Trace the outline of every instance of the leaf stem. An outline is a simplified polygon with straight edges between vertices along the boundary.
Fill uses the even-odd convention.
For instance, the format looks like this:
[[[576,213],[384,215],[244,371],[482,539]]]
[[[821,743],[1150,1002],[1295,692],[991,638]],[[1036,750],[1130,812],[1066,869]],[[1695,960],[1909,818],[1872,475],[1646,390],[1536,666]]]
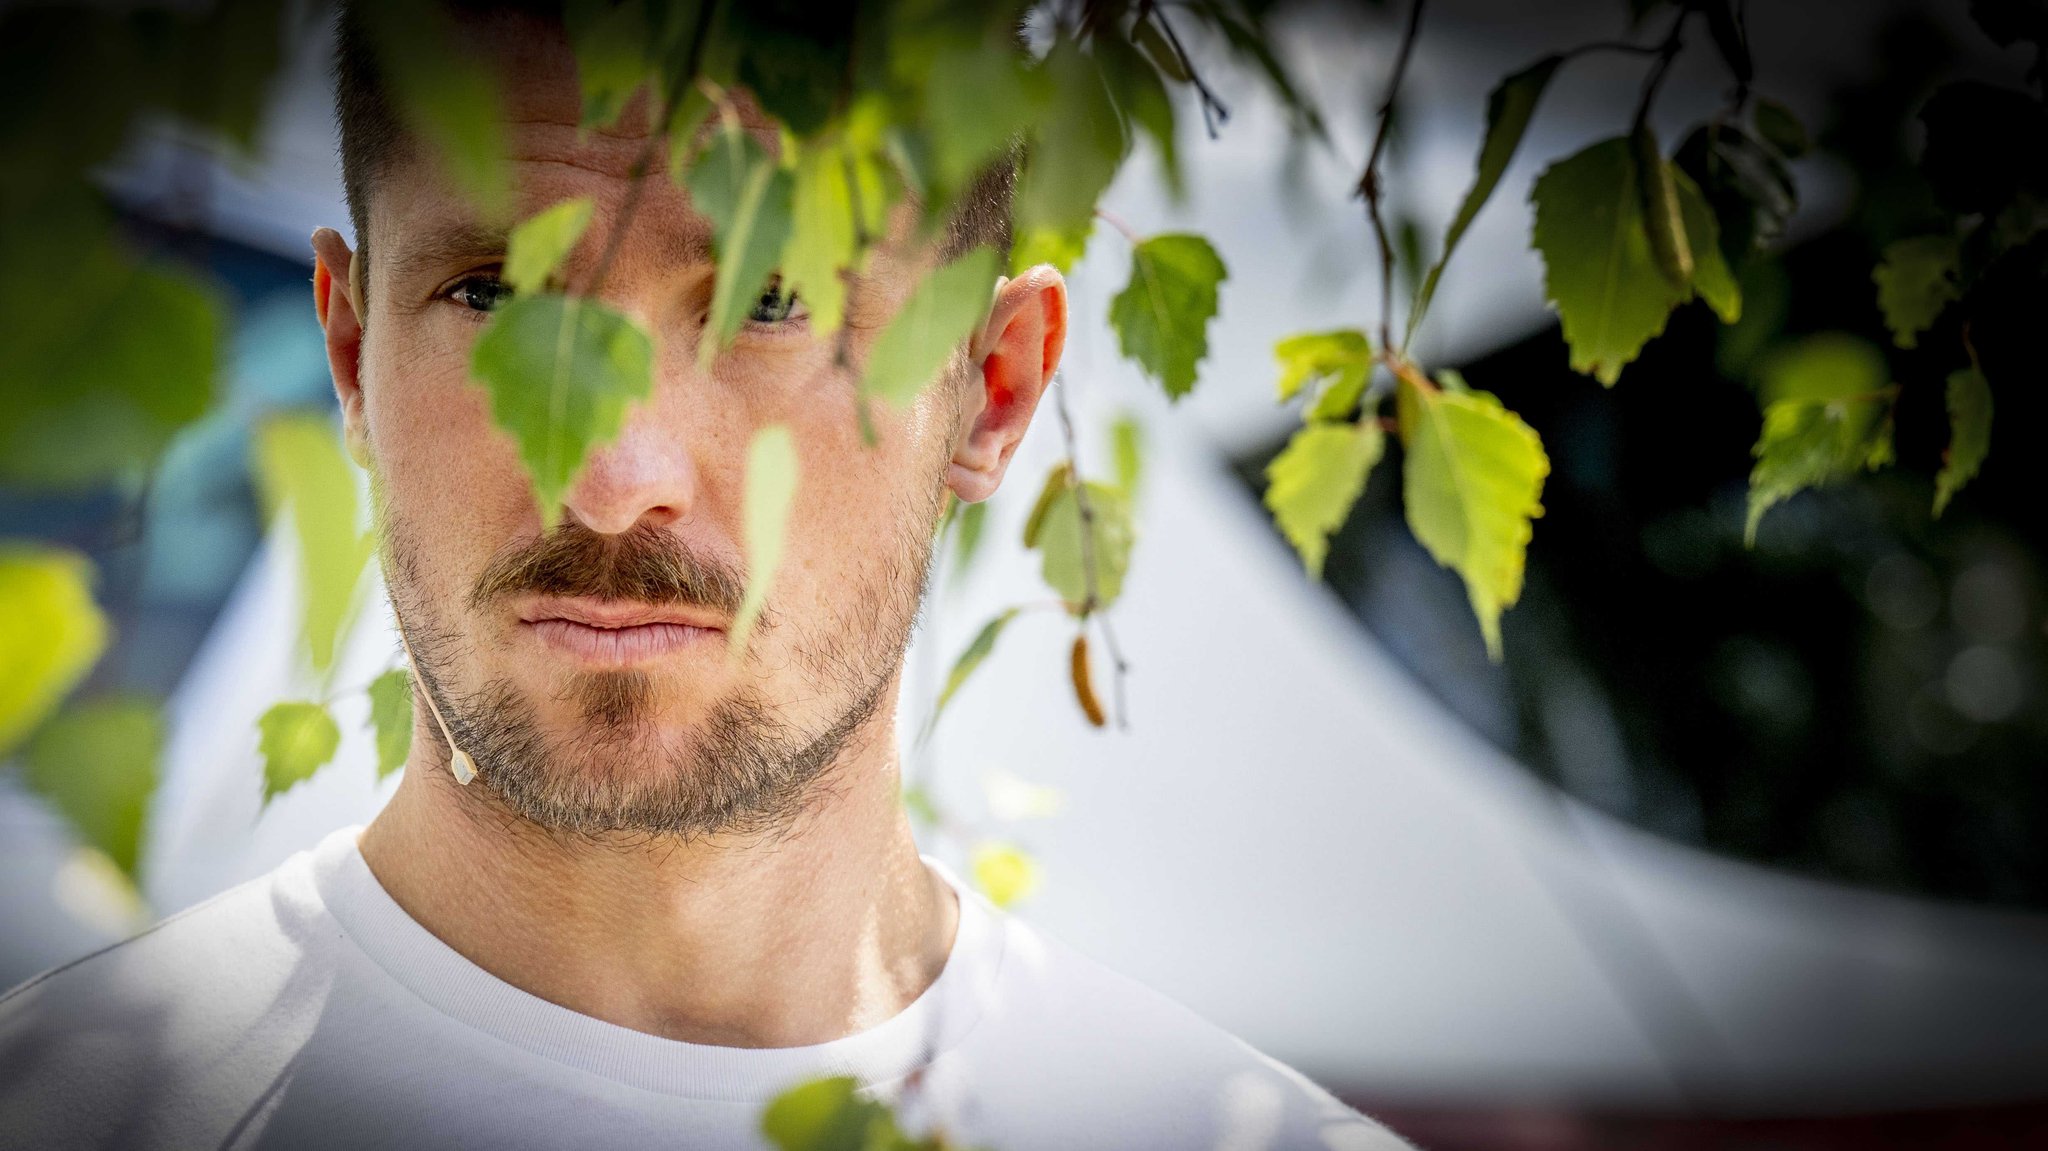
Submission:
[[[1657,60],[1646,76],[1631,123],[1631,132],[1643,125],[1667,75],[1671,63],[1683,46],[1682,31],[1693,9],[1685,5],[1676,15],[1666,36],[1656,49]]]
[[[1355,193],[1366,198],[1369,217],[1381,255],[1381,290],[1380,345],[1382,349],[1392,347],[1391,324],[1394,271],[1394,250],[1387,233],[1382,209],[1379,167],[1388,137],[1392,111],[1416,41],[1425,0],[1413,0],[1385,95],[1377,110],[1378,123],[1369,157]]]
[[[1094,510],[1086,491],[1086,482],[1079,467],[1077,441],[1072,420],[1065,397],[1064,382],[1056,376],[1053,386],[1056,407],[1062,430],[1080,523],[1085,596],[1080,613],[1084,624],[1089,617],[1096,616],[1101,620],[1106,645],[1111,653],[1114,670],[1113,689],[1117,704],[1119,730],[1127,730],[1127,714],[1124,707],[1124,680],[1128,666],[1108,626],[1106,614],[1098,613],[1099,595],[1094,548]]]

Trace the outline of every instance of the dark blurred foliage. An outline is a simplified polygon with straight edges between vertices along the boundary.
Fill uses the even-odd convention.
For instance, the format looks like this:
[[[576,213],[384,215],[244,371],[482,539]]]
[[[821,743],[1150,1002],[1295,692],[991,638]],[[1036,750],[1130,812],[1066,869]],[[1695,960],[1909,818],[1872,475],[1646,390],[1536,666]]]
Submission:
[[[1951,47],[1932,22],[1907,16],[1883,30],[1868,81],[1838,93],[1818,143],[1856,175],[1856,202],[1841,226],[1747,267],[1743,322],[1722,330],[1700,304],[1688,305],[1610,392],[1570,370],[1555,326],[1463,367],[1473,387],[1492,391],[1540,432],[1554,463],[1530,553],[1525,598],[1505,616],[1506,662],[1489,664],[1457,579],[1427,558],[1402,523],[1398,458],[1379,470],[1329,554],[1327,581],[1387,649],[1478,730],[1568,793],[1655,832],[1724,853],[1828,877],[1948,898],[2048,909],[2048,513],[2048,455],[2029,441],[2048,421],[2043,321],[2048,315],[2042,238],[1991,249],[1983,226],[1965,240],[1965,297],[1910,352],[1891,347],[1870,275],[1888,241],[1953,225],[2010,221],[2048,199],[2048,130],[2038,93],[1974,83],[1942,85]],[[1742,546],[1743,499],[1761,417],[1749,381],[1771,349],[1821,331],[1850,332],[1887,351],[1899,395],[1896,466],[1797,497],[1765,518],[1754,550]],[[1964,363],[1962,316],[1999,405],[1984,471],[1937,521],[1929,505],[1949,432],[1942,382]],[[1245,482],[1259,489],[1269,453],[1240,462]]]

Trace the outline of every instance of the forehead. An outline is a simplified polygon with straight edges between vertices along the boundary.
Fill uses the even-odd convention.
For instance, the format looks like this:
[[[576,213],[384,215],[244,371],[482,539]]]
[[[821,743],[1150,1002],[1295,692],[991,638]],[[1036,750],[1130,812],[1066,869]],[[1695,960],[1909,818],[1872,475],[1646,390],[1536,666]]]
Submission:
[[[637,167],[651,175],[642,210],[680,209],[699,232],[708,226],[686,209],[687,195],[661,176],[669,170],[669,142],[654,123],[659,111],[651,86],[636,92],[613,123],[582,127],[582,95],[574,53],[562,25],[518,13],[498,12],[457,18],[459,46],[486,62],[497,77],[502,144],[513,186],[515,211],[519,216],[575,194],[593,196],[602,211],[610,197],[623,197]],[[478,228],[471,206],[435,164],[425,163],[415,141],[395,151],[372,191],[369,215],[409,236],[421,229]],[[733,89],[726,112],[771,155],[781,154],[781,132],[744,90]],[[699,128],[699,141],[717,129],[718,115]]]

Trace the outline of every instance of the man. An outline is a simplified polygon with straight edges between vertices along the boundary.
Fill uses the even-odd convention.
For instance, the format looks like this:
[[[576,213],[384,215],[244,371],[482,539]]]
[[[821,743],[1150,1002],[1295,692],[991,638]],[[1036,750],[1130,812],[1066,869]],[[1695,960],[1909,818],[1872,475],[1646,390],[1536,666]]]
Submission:
[[[804,328],[801,302],[771,288],[707,372],[696,359],[713,277],[708,225],[669,180],[630,189],[644,140],[625,127],[581,133],[575,64],[559,25],[526,15],[469,12],[462,35],[509,77],[506,133],[521,215],[576,195],[594,200],[595,218],[565,270],[632,317],[656,336],[655,388],[615,440],[594,451],[546,527],[516,453],[467,369],[483,316],[509,296],[497,273],[505,237],[479,221],[428,153],[404,137],[345,18],[338,72],[345,175],[359,249],[328,228],[314,234],[316,302],[350,449],[373,475],[386,579],[418,681],[414,748],[395,797],[377,817],[126,943],[32,981],[0,1001],[0,1145],[48,1147],[756,1147],[768,1101],[807,1079],[850,1075],[912,1130],[988,1148],[1398,1147],[1402,1144],[1303,1078],[1154,992],[1107,971],[995,909],[918,851],[899,800],[894,703],[945,491],[974,502],[994,493],[1060,359],[1067,324],[1064,282],[1048,265],[996,283],[987,324],[906,414],[878,413],[876,444],[863,445],[848,368]],[[775,422],[790,428],[804,467],[782,564],[746,657],[729,666],[724,643],[743,589],[742,482],[750,434]],[[916,249],[902,228],[852,290],[847,321],[855,365],[936,252]],[[944,247],[1007,242],[1006,173],[977,191]],[[745,124],[772,148],[770,126],[751,113]]]

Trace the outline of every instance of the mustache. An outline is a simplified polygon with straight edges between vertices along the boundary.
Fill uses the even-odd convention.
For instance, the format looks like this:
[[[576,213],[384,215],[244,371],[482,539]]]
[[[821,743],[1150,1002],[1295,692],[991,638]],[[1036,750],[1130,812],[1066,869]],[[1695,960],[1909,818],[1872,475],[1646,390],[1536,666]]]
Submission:
[[[728,616],[737,615],[746,589],[743,573],[696,553],[676,536],[644,522],[619,534],[603,535],[571,519],[565,519],[530,544],[496,556],[478,578],[470,597],[470,608],[479,610],[504,597],[525,594],[641,601],[658,605],[693,605],[711,608]]]

